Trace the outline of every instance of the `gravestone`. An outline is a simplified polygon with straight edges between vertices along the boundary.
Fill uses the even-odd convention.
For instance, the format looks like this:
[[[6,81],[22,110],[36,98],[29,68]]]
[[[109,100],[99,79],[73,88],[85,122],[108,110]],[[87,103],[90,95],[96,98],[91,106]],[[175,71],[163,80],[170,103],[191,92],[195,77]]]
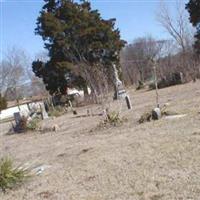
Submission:
[[[157,107],[153,109],[152,112],[152,119],[155,120],[159,120],[161,117],[162,116],[160,108]]]
[[[126,90],[125,90],[122,82],[119,78],[118,73],[118,71],[114,63],[113,65],[114,77],[115,91],[113,99],[116,100],[121,99],[125,99],[126,95]]]
[[[114,63],[113,66],[114,74],[115,86],[115,90],[113,99],[116,100],[125,99],[126,103],[128,109],[132,109],[131,101],[130,98],[127,93],[125,89],[124,88],[122,81],[120,81],[118,74],[117,68],[116,67]]]
[[[15,112],[14,115],[14,119],[17,126],[20,122],[22,117],[21,118],[20,112]]]

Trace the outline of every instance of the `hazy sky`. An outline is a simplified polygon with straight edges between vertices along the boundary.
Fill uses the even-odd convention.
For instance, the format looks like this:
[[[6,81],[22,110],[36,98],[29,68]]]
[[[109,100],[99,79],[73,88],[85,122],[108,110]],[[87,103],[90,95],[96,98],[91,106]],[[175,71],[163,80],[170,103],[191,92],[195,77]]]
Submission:
[[[34,33],[34,29],[36,26],[36,20],[38,16],[43,4],[43,0],[0,0],[1,9],[0,32],[1,43],[0,47],[1,59],[8,48],[10,48],[13,46],[24,49],[33,59],[35,54],[43,50],[43,42],[40,36],[36,36]],[[122,38],[123,39],[129,42],[131,42],[134,38],[144,36],[150,34],[153,36],[160,38],[166,38],[169,36],[167,34],[159,24],[156,20],[155,13],[159,6],[159,0],[91,0],[92,7],[99,10],[103,18],[116,18],[116,26],[120,29]],[[166,0],[166,2],[170,8],[174,8],[176,5],[175,0]],[[186,3],[188,1],[182,0]]]

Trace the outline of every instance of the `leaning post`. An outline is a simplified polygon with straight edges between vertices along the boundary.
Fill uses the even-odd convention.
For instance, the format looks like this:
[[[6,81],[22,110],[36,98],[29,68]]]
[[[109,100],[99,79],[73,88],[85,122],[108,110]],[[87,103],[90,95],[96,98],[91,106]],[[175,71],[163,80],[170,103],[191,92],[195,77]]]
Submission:
[[[155,60],[153,60],[153,68],[154,76],[154,80],[156,91],[156,105],[159,109],[160,104],[159,106],[159,101],[158,86],[157,71],[157,64]]]
[[[162,116],[161,110],[160,108],[159,101],[158,86],[157,71],[157,64],[154,58],[152,61],[153,62],[153,66],[154,80],[156,92],[156,109],[155,107],[152,111],[152,119],[157,120],[159,120]]]

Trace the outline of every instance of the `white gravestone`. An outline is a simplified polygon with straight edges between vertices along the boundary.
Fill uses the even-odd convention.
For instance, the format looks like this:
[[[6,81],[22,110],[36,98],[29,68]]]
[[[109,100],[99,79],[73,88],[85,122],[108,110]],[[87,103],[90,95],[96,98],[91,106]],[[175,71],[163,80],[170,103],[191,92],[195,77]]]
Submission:
[[[123,86],[122,80],[121,82],[118,75],[117,67],[116,69],[115,63],[114,65],[113,63],[114,78],[115,83],[115,87],[114,100],[121,99],[125,99],[126,95],[126,92]]]

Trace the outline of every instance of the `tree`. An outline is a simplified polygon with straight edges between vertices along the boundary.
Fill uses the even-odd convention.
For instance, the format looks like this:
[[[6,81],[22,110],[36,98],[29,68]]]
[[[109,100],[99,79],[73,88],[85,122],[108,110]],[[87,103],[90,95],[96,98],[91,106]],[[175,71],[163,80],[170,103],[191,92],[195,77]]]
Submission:
[[[45,95],[49,94],[48,93],[42,80],[42,79],[34,75],[36,74],[33,73],[33,69],[32,66],[29,74],[29,78],[31,82],[32,96]],[[49,60],[48,55],[49,54],[45,51],[40,51],[42,52],[38,52],[35,56],[35,59],[38,60],[42,61],[43,62],[47,62]]]
[[[64,93],[66,86],[70,86],[82,88],[89,86],[96,95],[101,94],[107,83],[112,81],[112,64],[116,64],[119,70],[120,69],[119,60],[119,54],[122,47],[124,46],[125,42],[120,39],[120,33],[118,29],[115,29],[115,19],[103,20],[98,10],[92,10],[89,2],[85,1],[78,3],[72,0],[45,0],[46,3],[43,7],[37,20],[37,28],[35,29],[36,33],[42,37],[45,42],[45,47],[48,51],[49,55],[49,60],[45,63],[38,60],[33,62],[33,70],[36,75],[37,76],[42,78],[47,88],[51,94],[58,92]]]
[[[182,52],[186,52],[192,46],[193,40],[193,32],[188,20],[187,12],[185,12],[185,7],[181,0],[178,1],[178,0],[175,2],[177,3],[176,10],[176,15],[174,16],[171,14],[169,9],[164,2],[161,2],[158,12],[156,13],[157,15],[157,19],[158,21],[161,25],[167,32],[172,38],[176,43],[181,50]]]
[[[158,58],[162,52],[163,47],[165,42],[164,40],[157,40],[150,36],[145,36],[147,37],[143,37],[137,38],[130,44],[126,46],[123,50],[121,54],[122,62],[123,76],[124,74],[126,80],[130,79],[130,81],[132,84],[137,82],[138,81],[144,82],[148,79],[152,77],[152,65],[150,62],[151,59]]]
[[[1,73],[0,74],[0,92],[6,96],[9,91],[12,91],[12,95],[11,97],[12,99],[16,99],[17,97],[17,87],[24,81],[25,75],[26,57],[24,51],[21,50],[13,47],[14,48],[9,49],[3,60],[1,61],[0,65],[0,69]]]
[[[166,5],[165,3],[161,4],[160,8],[157,14],[157,18],[160,23],[163,27],[169,34],[176,44],[178,48],[177,47],[176,57],[176,71],[182,72],[184,77],[185,81],[189,81],[199,74],[199,69],[197,64],[196,66],[196,60],[194,63],[194,54],[192,46],[193,46],[194,40],[194,30],[190,23],[189,22],[188,17],[188,13],[186,12],[185,5],[182,0],[176,0],[175,15],[171,14],[169,9]]]
[[[190,20],[193,26],[195,26],[197,31],[195,37],[196,39],[195,44],[194,46],[198,54],[200,54],[200,1],[198,0],[190,0],[188,4],[186,4],[186,8],[188,11],[190,15]]]

